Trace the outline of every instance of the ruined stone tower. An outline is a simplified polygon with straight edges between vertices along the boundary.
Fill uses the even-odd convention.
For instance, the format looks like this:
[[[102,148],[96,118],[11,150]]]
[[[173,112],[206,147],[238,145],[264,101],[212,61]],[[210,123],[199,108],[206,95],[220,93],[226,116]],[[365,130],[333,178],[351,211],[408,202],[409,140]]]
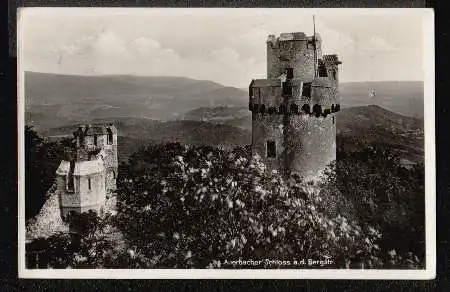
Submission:
[[[90,125],[80,126],[74,134],[76,141],[76,145],[79,157],[87,156],[89,152],[102,150],[105,154],[104,162],[106,170],[106,183],[107,191],[112,191],[116,190],[116,179],[118,168],[117,145],[117,129],[112,125]]]
[[[62,217],[65,218],[68,213],[72,211],[79,213],[95,210],[101,215],[107,201],[111,196],[110,195],[116,188],[116,179],[118,167],[117,148],[117,129],[112,125],[88,125],[81,126],[74,133],[76,144],[74,148],[65,149],[65,158],[61,162],[56,172],[57,176],[57,189]]]
[[[270,35],[267,41],[267,79],[253,79],[249,87],[249,109],[252,113],[252,154],[260,156],[269,169],[275,169],[285,175],[295,172],[306,178],[314,177],[336,158],[336,122],[335,113],[340,110],[338,91],[338,67],[341,63],[336,55],[322,55],[321,48],[321,39],[319,35],[307,36],[301,32],[283,33],[278,37]]]

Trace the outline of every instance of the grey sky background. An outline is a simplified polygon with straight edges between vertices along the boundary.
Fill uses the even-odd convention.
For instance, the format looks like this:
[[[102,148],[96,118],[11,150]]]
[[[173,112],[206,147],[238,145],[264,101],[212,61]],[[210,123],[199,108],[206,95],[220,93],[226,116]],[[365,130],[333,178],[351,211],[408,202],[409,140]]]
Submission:
[[[266,39],[269,34],[299,31],[312,35],[313,29],[312,15],[316,14],[316,31],[323,37],[322,51],[327,54],[336,53],[343,62],[340,68],[340,82],[394,80],[424,80],[423,64],[424,40],[423,30],[424,14],[422,9],[228,9],[192,9],[72,8],[24,8],[19,18],[18,42],[20,69],[28,71],[68,74],[93,75],[108,74],[127,74],[149,76],[182,76],[197,79],[211,80],[228,86],[247,87],[252,78],[266,78]]]

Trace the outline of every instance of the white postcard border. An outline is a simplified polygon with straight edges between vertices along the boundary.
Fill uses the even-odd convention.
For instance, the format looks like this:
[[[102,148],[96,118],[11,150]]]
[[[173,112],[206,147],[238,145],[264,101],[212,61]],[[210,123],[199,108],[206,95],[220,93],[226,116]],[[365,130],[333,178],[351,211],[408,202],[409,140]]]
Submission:
[[[18,96],[17,100],[18,110],[18,160],[19,164],[18,187],[18,272],[19,278],[66,279],[97,279],[101,278],[120,279],[278,279],[412,279],[422,280],[434,279],[436,275],[436,167],[435,144],[435,64],[434,35],[434,10],[427,8],[374,8],[369,9],[349,8],[323,8],[317,9],[295,8],[311,11],[317,10],[335,12],[350,10],[355,13],[398,13],[419,12],[423,13],[424,55],[424,114],[425,144],[425,193],[426,268],[422,270],[380,270],[370,269],[366,270],[346,269],[225,269],[60,269],[26,269],[25,262],[25,208],[24,131],[25,124],[24,75],[20,65],[22,58],[21,17],[25,10],[42,9],[82,9],[88,12],[98,12],[92,10],[118,10],[134,11],[138,13],[144,8],[58,8],[30,7],[17,9],[17,66]],[[185,8],[192,12],[222,9],[226,8]],[[164,8],[148,8],[153,10]]]

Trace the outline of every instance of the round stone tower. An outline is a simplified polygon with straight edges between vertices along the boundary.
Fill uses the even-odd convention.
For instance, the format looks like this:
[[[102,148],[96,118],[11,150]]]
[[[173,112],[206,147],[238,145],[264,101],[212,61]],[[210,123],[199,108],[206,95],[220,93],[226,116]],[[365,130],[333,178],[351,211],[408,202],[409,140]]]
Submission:
[[[335,113],[340,110],[338,91],[338,65],[341,64],[336,55],[322,55],[321,48],[321,39],[319,35],[307,36],[302,32],[284,33],[277,37],[270,35],[267,42],[267,79],[253,79],[249,87],[249,109],[252,113],[252,155],[259,155],[265,163],[269,170],[275,169],[286,175],[295,172],[306,178],[317,176],[331,162],[336,159],[336,122]]]

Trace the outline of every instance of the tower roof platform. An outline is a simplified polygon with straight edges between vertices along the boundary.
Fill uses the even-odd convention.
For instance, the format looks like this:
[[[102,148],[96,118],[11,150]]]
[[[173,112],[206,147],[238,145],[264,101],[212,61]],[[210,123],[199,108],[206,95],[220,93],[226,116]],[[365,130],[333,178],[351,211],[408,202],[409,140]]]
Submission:
[[[99,159],[95,159],[97,160],[85,161],[75,161],[75,165],[72,174],[78,176],[90,175],[100,173],[105,171],[103,160]],[[56,174],[61,175],[68,175],[70,171],[70,162],[68,161],[62,160],[56,172]]]

